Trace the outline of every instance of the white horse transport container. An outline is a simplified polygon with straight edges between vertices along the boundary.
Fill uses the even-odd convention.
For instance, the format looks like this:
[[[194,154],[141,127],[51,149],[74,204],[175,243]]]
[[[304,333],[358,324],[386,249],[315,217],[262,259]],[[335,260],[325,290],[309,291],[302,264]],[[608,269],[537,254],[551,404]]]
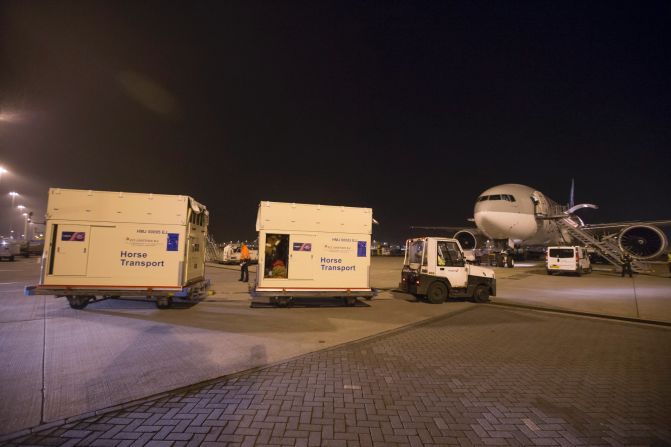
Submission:
[[[370,286],[370,246],[373,217],[371,208],[364,208],[271,202],[260,202],[256,226],[258,232],[259,258],[256,283],[252,291],[254,297],[269,297],[271,302],[283,306],[288,304],[291,299],[301,297],[340,297],[348,305],[355,305],[357,297],[371,298],[375,293]]]
[[[124,296],[137,296],[154,297],[159,308],[169,307],[173,297],[196,299],[202,296],[210,283],[204,279],[204,261],[207,227],[209,217],[206,207],[186,196],[60,189],[50,188],[46,219],[45,245],[39,286],[26,287],[26,294],[66,296],[73,308],[83,308],[90,300]]]

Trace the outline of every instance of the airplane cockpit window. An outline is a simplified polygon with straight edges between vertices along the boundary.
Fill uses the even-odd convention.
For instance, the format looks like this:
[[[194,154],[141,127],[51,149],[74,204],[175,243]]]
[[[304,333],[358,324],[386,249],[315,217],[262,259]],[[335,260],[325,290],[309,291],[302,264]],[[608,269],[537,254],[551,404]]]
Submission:
[[[483,201],[492,200],[503,200],[507,201],[514,202],[516,201],[514,197],[514,196],[507,194],[503,194],[499,195],[484,195],[479,197],[477,201],[479,202]]]

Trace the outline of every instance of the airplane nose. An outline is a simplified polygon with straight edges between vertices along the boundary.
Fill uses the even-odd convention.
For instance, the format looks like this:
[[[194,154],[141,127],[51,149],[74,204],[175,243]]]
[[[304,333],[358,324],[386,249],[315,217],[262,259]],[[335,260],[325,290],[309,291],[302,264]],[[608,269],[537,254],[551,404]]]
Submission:
[[[502,220],[497,218],[491,212],[485,211],[482,211],[474,213],[474,219],[476,226],[480,229],[489,237],[495,239],[500,239],[507,238],[508,236],[505,230],[508,230],[502,226]]]

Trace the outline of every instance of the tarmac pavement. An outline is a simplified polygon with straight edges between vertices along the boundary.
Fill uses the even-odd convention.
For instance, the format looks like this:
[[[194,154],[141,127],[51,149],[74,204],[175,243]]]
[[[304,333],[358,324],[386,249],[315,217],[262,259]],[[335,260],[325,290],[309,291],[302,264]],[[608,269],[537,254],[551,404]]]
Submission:
[[[303,354],[353,341],[437,317],[455,314],[479,306],[458,301],[436,306],[414,300],[407,295],[391,291],[398,283],[401,260],[397,258],[373,258],[371,276],[372,285],[383,290],[378,297],[356,308],[330,307],[326,308],[250,309],[246,285],[237,281],[239,274],[235,266],[208,267],[207,274],[213,281],[216,294],[197,305],[160,311],[150,302],[111,300],[93,304],[83,311],[71,310],[63,298],[22,296],[23,285],[36,283],[39,267],[33,258],[0,265],[0,437],[47,424],[63,424],[69,419],[107,411],[116,406],[207,380],[290,359]],[[497,269],[499,295],[492,302],[512,303],[667,322],[671,322],[671,282],[670,278],[637,276],[633,279],[622,278],[606,271],[580,277],[549,276],[537,265],[512,269]]]
[[[481,446],[485,445],[604,446],[636,445],[662,446],[671,444],[671,382],[667,374],[671,366],[671,329],[525,310],[512,310],[484,304],[419,325],[328,350],[321,350],[281,364],[218,381],[119,411],[89,418],[18,439],[8,445],[175,446],[263,446],[268,445],[315,446]]]

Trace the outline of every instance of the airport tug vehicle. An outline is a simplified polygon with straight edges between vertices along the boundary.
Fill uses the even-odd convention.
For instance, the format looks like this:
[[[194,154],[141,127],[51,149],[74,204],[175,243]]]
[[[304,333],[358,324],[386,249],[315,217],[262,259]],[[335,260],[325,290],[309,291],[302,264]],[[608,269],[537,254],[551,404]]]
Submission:
[[[294,300],[303,298],[326,297],[341,299],[346,306],[354,306],[359,296],[370,300],[376,293],[370,286],[370,245],[373,219],[372,209],[367,208],[274,202],[263,201],[259,204],[256,226],[258,232],[259,258],[255,284],[250,289],[253,301],[265,301],[280,307],[286,307]]]
[[[496,296],[496,283],[495,274],[492,269],[469,264],[466,260],[462,249],[458,241],[452,238],[427,237],[406,240],[405,258],[401,276],[400,289],[417,297],[426,297],[430,303],[439,304],[445,302],[447,298],[469,298],[476,302],[487,302],[490,296]]]
[[[174,298],[194,301],[206,297],[209,281],[204,278],[205,252],[209,214],[205,206],[187,196],[61,189],[52,187],[49,191],[46,220],[45,246],[42,258],[39,285],[26,287],[25,295],[53,295],[67,298],[71,308],[82,309],[90,302],[109,298],[142,297],[154,300],[159,309],[170,307]]]

